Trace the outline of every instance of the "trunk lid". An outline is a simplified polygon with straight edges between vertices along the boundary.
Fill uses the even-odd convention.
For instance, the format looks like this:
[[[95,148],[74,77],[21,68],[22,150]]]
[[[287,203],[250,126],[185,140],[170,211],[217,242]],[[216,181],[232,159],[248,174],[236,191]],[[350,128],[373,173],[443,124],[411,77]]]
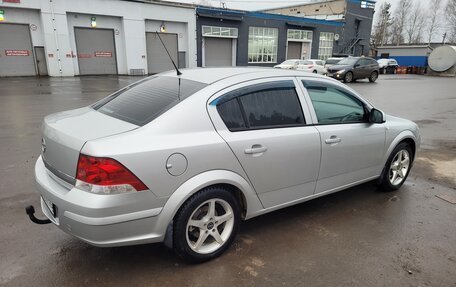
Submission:
[[[41,155],[47,168],[58,177],[74,185],[78,159],[80,151],[87,141],[101,138],[129,131],[138,127],[138,126],[106,115],[96,111],[89,107],[82,108],[58,113],[47,116],[44,120],[42,130],[43,135]]]

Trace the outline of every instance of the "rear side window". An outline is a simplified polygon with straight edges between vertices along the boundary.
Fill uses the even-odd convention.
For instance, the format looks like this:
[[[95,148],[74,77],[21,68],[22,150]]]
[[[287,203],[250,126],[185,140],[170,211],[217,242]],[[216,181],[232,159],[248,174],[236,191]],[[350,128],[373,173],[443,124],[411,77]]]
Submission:
[[[234,98],[218,106],[218,111],[229,130],[233,131],[238,130],[242,130],[246,128],[245,122],[237,98]]]
[[[175,77],[158,76],[156,77],[148,78],[124,89],[94,104],[92,107],[102,113],[136,125],[143,126],[171,108],[181,101],[208,85],[202,83]]]
[[[221,101],[217,105],[218,111],[226,125],[231,131],[251,129],[271,128],[296,126],[305,124],[305,120],[295,87],[293,81],[283,81],[281,82],[276,82],[251,86],[231,92],[222,97]]]

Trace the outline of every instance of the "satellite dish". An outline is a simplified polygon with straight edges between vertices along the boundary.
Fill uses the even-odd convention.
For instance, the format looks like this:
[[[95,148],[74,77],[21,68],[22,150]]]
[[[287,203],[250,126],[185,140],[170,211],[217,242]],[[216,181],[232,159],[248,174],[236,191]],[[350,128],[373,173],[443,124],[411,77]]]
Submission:
[[[428,63],[430,68],[434,71],[439,72],[443,72],[451,68],[456,65],[456,46],[440,46],[433,50],[428,59]]]

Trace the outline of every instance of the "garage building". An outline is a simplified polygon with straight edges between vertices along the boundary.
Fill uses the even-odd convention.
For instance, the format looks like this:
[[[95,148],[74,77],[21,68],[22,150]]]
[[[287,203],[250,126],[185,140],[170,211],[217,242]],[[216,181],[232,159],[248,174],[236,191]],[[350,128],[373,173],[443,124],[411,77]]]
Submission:
[[[55,0],[51,1],[45,0],[11,0],[0,2],[0,77],[11,76],[33,76],[38,75],[63,76],[86,75],[137,75],[152,74],[172,69],[173,67],[157,34],[158,33],[168,49],[174,61],[181,67],[193,67],[197,65],[196,52],[196,28],[195,9],[192,5],[160,1],[111,1],[95,0]]]
[[[337,43],[338,36],[342,33],[344,22],[314,19],[258,12],[253,12],[206,7],[199,7],[196,9],[197,15],[197,36],[198,66],[206,67],[213,66],[272,66],[282,62],[287,59],[326,59],[333,55],[333,48]]]

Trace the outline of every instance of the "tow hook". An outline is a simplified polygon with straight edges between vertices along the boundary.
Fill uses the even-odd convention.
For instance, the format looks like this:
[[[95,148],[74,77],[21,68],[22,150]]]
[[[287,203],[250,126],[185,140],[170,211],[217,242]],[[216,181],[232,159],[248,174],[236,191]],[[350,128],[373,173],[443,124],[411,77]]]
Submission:
[[[25,208],[26,212],[29,217],[31,221],[37,224],[47,224],[51,223],[51,220],[47,219],[40,219],[36,218],[34,214],[35,212],[34,206],[30,205]]]

